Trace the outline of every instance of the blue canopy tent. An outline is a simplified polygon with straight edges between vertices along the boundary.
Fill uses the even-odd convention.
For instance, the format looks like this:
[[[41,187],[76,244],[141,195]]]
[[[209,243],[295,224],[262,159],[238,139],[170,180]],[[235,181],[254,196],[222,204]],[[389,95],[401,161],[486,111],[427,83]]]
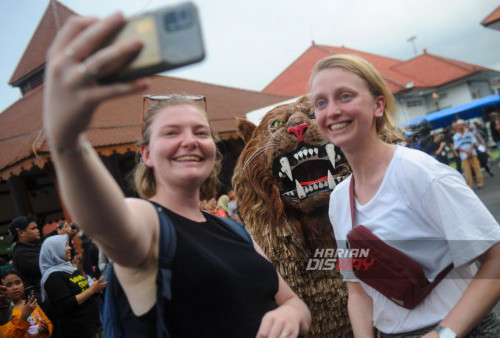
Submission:
[[[447,108],[425,115],[403,123],[404,128],[412,125],[416,125],[426,119],[431,125],[433,129],[446,127],[456,120],[456,116],[464,120],[483,116],[483,107],[500,104],[500,94],[493,94],[464,104]]]

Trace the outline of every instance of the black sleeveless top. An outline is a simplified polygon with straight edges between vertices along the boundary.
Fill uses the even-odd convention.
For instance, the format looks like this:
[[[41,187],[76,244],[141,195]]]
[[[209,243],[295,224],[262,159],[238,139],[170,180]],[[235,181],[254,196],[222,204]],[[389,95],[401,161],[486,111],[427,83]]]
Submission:
[[[161,300],[145,314],[138,317],[133,314],[127,299],[111,267],[108,276],[108,284],[104,309],[104,326],[106,335],[110,337],[160,337],[158,316],[162,317],[162,323],[167,324],[169,337],[229,337],[255,337],[265,312],[278,308],[274,298],[278,290],[278,275],[272,264],[255,251],[250,243],[223,221],[212,215],[206,213],[207,222],[193,222],[156,204],[155,208],[159,214],[161,235],[160,242],[162,252],[173,257],[172,263],[159,263],[164,267],[158,271],[157,282],[163,281],[157,292],[163,295]],[[172,242],[175,237],[175,254],[170,254],[165,246]],[[167,290],[172,291],[172,296],[165,297]],[[174,237],[168,235],[168,231],[175,231]]]
[[[172,267],[172,300],[166,304],[169,331],[173,337],[255,337],[264,313],[277,308],[274,296],[278,290],[278,277],[274,266],[259,254],[255,250],[246,240],[228,228],[228,226],[214,216],[206,213],[207,222],[195,222],[164,209],[171,220],[177,233],[177,249]]]

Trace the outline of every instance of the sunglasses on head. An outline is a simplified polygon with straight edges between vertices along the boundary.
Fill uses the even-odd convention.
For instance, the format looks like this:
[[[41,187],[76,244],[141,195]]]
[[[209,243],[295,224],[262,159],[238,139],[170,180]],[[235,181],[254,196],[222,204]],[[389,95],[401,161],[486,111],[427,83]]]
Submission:
[[[158,102],[167,101],[172,98],[172,95],[143,95],[142,119],[141,122],[141,130],[143,129],[145,121],[145,118],[146,112],[149,108],[154,102]],[[193,101],[198,102],[203,101],[203,106],[205,111],[207,111],[206,101],[206,97],[201,95],[185,95],[183,97]]]

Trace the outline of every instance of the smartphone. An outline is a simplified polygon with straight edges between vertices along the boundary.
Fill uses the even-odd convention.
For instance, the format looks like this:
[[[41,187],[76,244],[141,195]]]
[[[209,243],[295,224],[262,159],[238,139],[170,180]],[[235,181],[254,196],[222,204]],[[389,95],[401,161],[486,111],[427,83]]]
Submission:
[[[134,55],[132,60],[127,60],[127,65],[111,75],[98,80],[103,83],[108,83],[120,81],[125,81],[158,73],[198,62],[204,59],[205,51],[197,7],[190,1],[176,5],[172,5],[139,15],[128,18],[126,23],[113,39],[111,44],[123,41],[133,36],[138,38],[144,45],[137,55]]]
[[[24,295],[26,300],[27,300],[31,299],[29,298],[35,295],[35,291],[34,286],[27,286],[24,291]]]

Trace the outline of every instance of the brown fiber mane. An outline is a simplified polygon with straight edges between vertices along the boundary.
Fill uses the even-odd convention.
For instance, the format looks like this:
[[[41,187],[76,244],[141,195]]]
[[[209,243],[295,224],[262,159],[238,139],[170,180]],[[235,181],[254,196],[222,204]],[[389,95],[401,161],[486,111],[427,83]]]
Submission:
[[[303,97],[296,102],[278,106],[266,114],[258,126],[242,118],[238,122],[238,132],[246,144],[236,164],[233,179],[233,187],[238,197],[239,211],[247,229],[289,285],[306,303],[310,308],[313,320],[309,337],[350,337],[352,333],[347,311],[347,290],[337,270],[306,270],[309,259],[313,257],[316,249],[335,248],[335,240],[328,216],[328,207],[329,191],[298,201],[292,201],[283,199],[273,165],[276,166],[276,160],[302,146],[286,129],[290,126],[307,123],[308,127],[304,134],[304,142],[318,146],[324,146],[326,142],[318,131],[312,105],[308,97]]]

